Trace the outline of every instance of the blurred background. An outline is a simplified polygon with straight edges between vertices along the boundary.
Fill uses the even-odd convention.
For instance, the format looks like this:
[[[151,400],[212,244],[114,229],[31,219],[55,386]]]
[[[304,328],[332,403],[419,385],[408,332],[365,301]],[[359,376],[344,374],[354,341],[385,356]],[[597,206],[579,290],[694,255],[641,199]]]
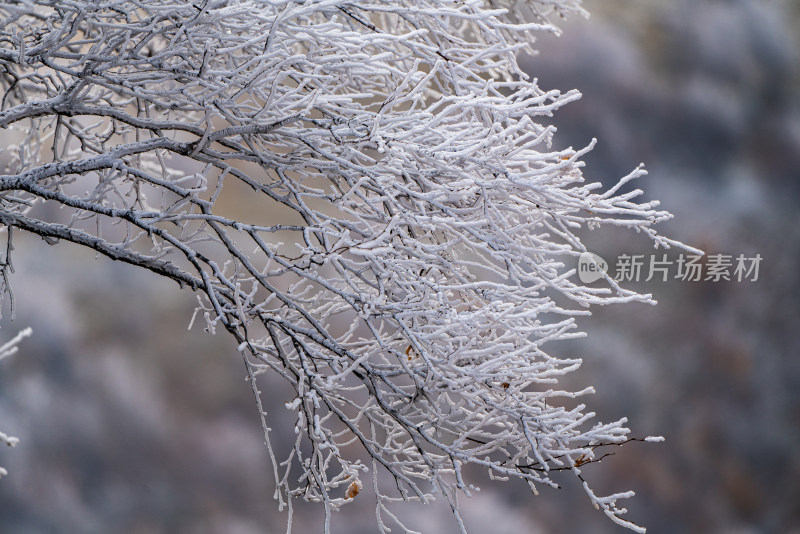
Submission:
[[[582,357],[585,365],[569,379],[578,388],[594,383],[598,393],[587,401],[602,421],[627,416],[635,436],[664,435],[665,444],[630,443],[602,462],[583,468],[598,492],[636,491],[628,517],[647,526],[650,533],[800,534],[800,337],[794,334],[800,323],[800,4],[795,0],[585,0],[592,19],[564,21],[562,37],[542,36],[536,44],[541,53],[522,61],[543,89],[579,89],[585,97],[555,113],[558,144],[579,148],[598,138],[598,146],[587,157],[586,178],[609,185],[644,161],[651,174],[636,185],[676,215],[660,232],[712,253],[763,257],[757,282],[650,281],[631,285],[659,300],[658,306],[628,305],[598,309],[581,323],[589,338],[549,347],[557,355]],[[74,248],[47,246],[37,238],[16,236],[16,320],[1,319],[3,341],[30,324],[35,335],[0,366],[0,429],[23,440],[17,448],[0,450],[0,464],[11,472],[0,483],[0,533],[283,533],[285,516],[276,511],[267,454],[242,362],[226,337],[187,329],[195,300],[172,284]],[[481,482],[483,492],[463,502],[467,523],[475,533],[601,534],[626,532],[593,509],[575,480],[565,475],[561,490],[542,489],[539,497],[531,497],[521,485]],[[586,244],[613,264],[618,254],[652,254],[647,240],[639,236],[586,233]],[[334,516],[334,533],[375,533],[372,502],[357,502]],[[403,506],[399,512],[426,533],[455,532],[447,509]],[[273,429],[291,428],[285,410],[266,382],[262,384]],[[319,513],[300,507],[294,532],[320,533]]]

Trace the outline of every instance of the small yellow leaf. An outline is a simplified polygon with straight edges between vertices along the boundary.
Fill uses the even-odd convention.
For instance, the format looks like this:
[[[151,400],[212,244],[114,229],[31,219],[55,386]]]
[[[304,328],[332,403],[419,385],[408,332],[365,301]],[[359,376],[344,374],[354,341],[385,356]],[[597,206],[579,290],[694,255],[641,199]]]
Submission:
[[[358,495],[361,490],[362,486],[361,482],[358,480],[354,480],[348,487],[345,494],[345,499],[353,499]]]

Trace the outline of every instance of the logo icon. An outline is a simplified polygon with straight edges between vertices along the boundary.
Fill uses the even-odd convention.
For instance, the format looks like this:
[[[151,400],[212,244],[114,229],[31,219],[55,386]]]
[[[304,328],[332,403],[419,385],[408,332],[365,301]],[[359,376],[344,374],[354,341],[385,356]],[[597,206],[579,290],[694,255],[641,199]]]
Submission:
[[[582,283],[592,283],[604,277],[608,269],[608,264],[602,257],[590,252],[585,252],[580,255],[578,263],[578,274],[579,278]]]

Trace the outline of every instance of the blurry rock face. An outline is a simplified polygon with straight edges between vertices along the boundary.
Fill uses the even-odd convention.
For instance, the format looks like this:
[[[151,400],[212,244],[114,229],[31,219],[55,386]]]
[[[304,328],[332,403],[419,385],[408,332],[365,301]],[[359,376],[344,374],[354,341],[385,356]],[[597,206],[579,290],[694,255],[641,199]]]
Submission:
[[[665,445],[634,444],[598,465],[583,468],[605,478],[599,491],[636,488],[630,516],[656,533],[788,533],[800,526],[800,461],[796,452],[800,437],[800,342],[792,330],[800,321],[800,227],[794,222],[800,202],[800,49],[797,41],[800,13],[795,1],[677,0],[672,2],[596,0],[588,3],[593,19],[566,21],[563,37],[540,40],[541,55],[526,61],[543,88],[580,89],[585,97],[555,114],[559,143],[579,147],[598,137],[598,147],[587,159],[586,177],[609,184],[644,160],[652,174],[640,186],[677,215],[667,233],[711,253],[760,253],[764,259],[758,283],[654,281],[640,286],[661,301],[655,309],[623,306],[599,310],[583,324],[589,339],[550,350],[585,358],[582,374],[573,380],[598,387],[592,403],[603,421],[628,415],[637,435],[663,434]],[[18,239],[17,321],[3,317],[3,338],[30,324],[36,334],[0,367],[0,423],[24,441],[0,457],[11,474],[0,482],[0,528],[3,532],[238,533],[282,531],[284,518],[275,511],[268,459],[241,360],[225,338],[187,329],[193,297],[145,274],[71,249],[51,248],[33,239]],[[483,492],[464,508],[475,532],[619,533],[566,478],[564,489],[529,499],[520,486],[482,483]],[[335,518],[341,532],[374,532],[371,502],[358,502]],[[608,261],[621,252],[651,254],[635,239],[618,242],[587,234],[587,241]],[[448,510],[412,507],[408,513],[425,532],[449,532]],[[280,440],[292,431],[276,392],[265,391],[271,424]],[[315,516],[298,514],[297,532],[318,532]]]

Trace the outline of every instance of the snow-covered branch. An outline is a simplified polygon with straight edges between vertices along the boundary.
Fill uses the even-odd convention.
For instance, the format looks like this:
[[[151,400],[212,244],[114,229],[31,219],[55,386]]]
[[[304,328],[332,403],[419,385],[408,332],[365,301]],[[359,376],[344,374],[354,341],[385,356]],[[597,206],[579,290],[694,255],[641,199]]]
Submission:
[[[17,333],[16,336],[7,342],[0,346],[0,361],[14,354],[18,351],[18,344],[24,339],[32,335],[32,329],[28,327]],[[0,432],[0,443],[10,447],[16,446],[19,442],[19,438],[8,435],[1,431]],[[0,478],[8,474],[7,470],[0,466]]]
[[[674,244],[652,228],[671,216],[654,202],[635,202],[640,193],[585,182],[581,172],[584,150],[552,150],[553,127],[536,122],[581,95],[541,89],[517,66],[517,54],[530,46],[532,31],[555,31],[550,18],[581,10],[578,0],[405,0],[401,1],[287,0],[22,0],[0,3],[0,127],[19,131],[20,143],[6,149],[8,167],[0,178],[0,224],[42,236],[49,242],[68,241],[155,272],[199,293],[199,313],[210,332],[223,327],[236,339],[261,410],[257,376],[266,370],[281,376],[294,390],[285,406],[296,414],[296,443],[285,459],[269,448],[281,508],[297,497],[324,503],[328,533],[331,512],[359,495],[365,474],[372,475],[380,530],[396,518],[387,507],[397,498],[427,501],[437,494],[450,501],[458,521],[456,494],[474,487],[461,473],[467,464],[485,468],[491,476],[553,486],[551,470],[572,469],[593,460],[597,445],[629,441],[625,420],[592,424],[583,404],[571,402],[592,391],[561,391],[557,379],[580,366],[580,360],[557,358],[545,351],[546,342],[580,336],[574,320],[593,304],[650,300],[606,278],[604,286],[581,286],[566,266],[585,250],[579,235],[584,229],[608,224],[647,233],[658,246]],[[586,485],[590,499],[623,525],[616,498],[597,498]],[[380,482],[386,474],[395,482],[393,492]],[[57,221],[46,205],[61,205]],[[638,168],[624,182],[645,174]]]

